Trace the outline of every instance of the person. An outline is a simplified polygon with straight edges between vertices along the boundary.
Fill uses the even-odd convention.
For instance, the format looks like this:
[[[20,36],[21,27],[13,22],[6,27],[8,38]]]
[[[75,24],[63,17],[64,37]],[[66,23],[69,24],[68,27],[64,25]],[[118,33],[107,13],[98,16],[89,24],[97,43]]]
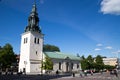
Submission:
[[[73,71],[73,77],[75,77],[75,73]]]
[[[104,71],[100,70],[100,73],[103,74],[103,72]]]
[[[114,69],[114,74],[117,78],[118,76],[118,74],[116,69]]]
[[[83,73],[82,70],[80,70],[80,74],[81,78]]]
[[[85,76],[87,76],[87,70],[84,71]]]
[[[93,71],[91,69],[90,71],[91,75],[93,75]]]

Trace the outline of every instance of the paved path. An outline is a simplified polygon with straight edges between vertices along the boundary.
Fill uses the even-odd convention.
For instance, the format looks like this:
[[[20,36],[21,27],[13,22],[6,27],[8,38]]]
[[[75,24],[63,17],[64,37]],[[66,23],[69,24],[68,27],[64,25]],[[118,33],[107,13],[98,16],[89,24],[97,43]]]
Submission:
[[[104,74],[97,73],[97,74],[85,76],[82,77],[78,74],[75,75],[75,77],[72,76],[59,78],[55,79],[49,79],[52,80],[120,80],[120,75],[119,73],[117,78],[115,75],[111,75],[108,73],[102,73]]]
[[[75,77],[68,75],[54,75],[56,74],[52,75],[42,75],[44,76],[40,75],[0,75],[0,80],[120,80],[120,73],[119,73],[117,78],[115,75],[110,75],[109,73],[105,73],[101,74],[99,73],[95,73],[97,74],[90,75],[90,74],[86,76],[81,77],[79,74],[75,74]]]

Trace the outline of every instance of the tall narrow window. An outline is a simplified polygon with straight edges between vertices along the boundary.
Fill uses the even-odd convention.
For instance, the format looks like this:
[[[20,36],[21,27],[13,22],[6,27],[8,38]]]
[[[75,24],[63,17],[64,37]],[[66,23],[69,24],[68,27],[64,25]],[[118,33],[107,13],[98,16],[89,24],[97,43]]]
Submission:
[[[36,54],[37,56],[37,52],[36,50]]]
[[[79,64],[77,64],[77,70],[79,68]]]
[[[26,44],[28,40],[28,39],[27,37],[26,40]]]
[[[37,44],[39,44],[39,39],[38,37]]]
[[[27,37],[25,38],[24,39],[24,44],[27,43],[28,39]]]
[[[71,63],[71,69],[73,69],[73,63]]]
[[[24,45],[25,43],[25,37],[24,39]]]
[[[61,62],[59,62],[59,70],[61,70]]]
[[[34,38],[34,43],[36,43],[36,38]]]

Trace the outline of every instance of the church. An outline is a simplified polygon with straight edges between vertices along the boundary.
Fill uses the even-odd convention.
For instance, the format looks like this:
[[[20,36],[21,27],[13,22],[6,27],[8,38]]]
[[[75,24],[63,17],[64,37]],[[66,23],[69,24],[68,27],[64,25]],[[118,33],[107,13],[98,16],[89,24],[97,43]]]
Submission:
[[[62,72],[66,72],[79,71],[81,68],[80,59],[81,58],[73,55],[67,54],[60,52],[43,52],[44,35],[39,27],[39,20],[40,22],[38,15],[37,9],[36,7],[36,3],[34,3],[32,9],[28,18],[28,25],[26,26],[24,31],[21,36],[21,40],[20,55],[19,68],[19,72],[25,72],[27,74],[40,74],[45,72],[46,71],[42,69],[42,61],[45,60],[45,57],[49,57],[51,60],[53,64],[53,69],[52,71],[54,72],[58,70],[58,71]]]

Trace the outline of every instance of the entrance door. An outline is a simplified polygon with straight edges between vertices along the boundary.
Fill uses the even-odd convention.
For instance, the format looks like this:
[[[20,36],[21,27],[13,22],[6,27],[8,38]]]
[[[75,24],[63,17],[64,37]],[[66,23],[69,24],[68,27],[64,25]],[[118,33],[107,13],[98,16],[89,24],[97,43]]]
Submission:
[[[23,68],[23,73],[26,74],[26,70],[27,69]]]
[[[69,62],[66,62],[66,72],[70,71],[69,70]]]

